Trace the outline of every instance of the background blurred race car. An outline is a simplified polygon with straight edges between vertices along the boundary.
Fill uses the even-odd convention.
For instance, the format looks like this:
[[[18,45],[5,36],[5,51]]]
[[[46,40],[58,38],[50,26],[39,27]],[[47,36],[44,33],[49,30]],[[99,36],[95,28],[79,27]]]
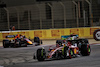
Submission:
[[[13,47],[21,47],[22,46],[27,47],[28,44],[33,44],[32,41],[29,40],[29,39],[22,35],[18,34],[19,35],[14,36],[16,35],[10,35],[6,36],[6,38],[7,39],[3,40],[3,46],[4,48]],[[8,38],[14,38],[10,40]]]
[[[58,40],[56,41],[56,45],[52,46],[50,46],[48,50],[46,48],[42,47],[36,50],[36,51],[33,56],[33,58],[38,60],[39,61],[44,61],[46,59],[57,59],[70,58],[77,57],[79,55],[85,56],[89,56],[91,51],[91,49],[89,43],[87,39],[79,39],[77,40]]]

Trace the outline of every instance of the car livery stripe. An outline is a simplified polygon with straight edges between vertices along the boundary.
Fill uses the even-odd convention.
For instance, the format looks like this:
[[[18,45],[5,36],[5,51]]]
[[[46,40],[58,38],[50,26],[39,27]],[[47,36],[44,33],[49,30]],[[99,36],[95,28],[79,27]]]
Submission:
[[[50,56],[47,58],[51,58],[54,53],[58,50],[63,48],[64,47],[60,47],[58,48],[53,51],[51,51],[48,55]]]

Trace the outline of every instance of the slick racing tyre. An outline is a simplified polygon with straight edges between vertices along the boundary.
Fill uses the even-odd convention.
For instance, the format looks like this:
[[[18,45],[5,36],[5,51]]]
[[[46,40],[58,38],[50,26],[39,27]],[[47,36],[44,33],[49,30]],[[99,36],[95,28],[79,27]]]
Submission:
[[[41,41],[39,37],[34,37],[34,42],[38,43],[38,45],[42,44],[42,39]]]
[[[37,50],[37,60],[40,61],[44,61],[46,57],[46,54],[45,49],[41,48]]]
[[[39,44],[40,40],[39,37],[34,37],[34,42],[38,42]]]
[[[81,48],[81,52],[82,56],[89,56],[91,51],[91,50],[90,46],[84,45],[82,45]]]
[[[100,41],[100,29],[96,29],[98,30],[95,30],[93,34],[93,38],[97,41]]]
[[[10,44],[9,40],[3,40],[3,46],[4,48],[8,48],[10,45]]]

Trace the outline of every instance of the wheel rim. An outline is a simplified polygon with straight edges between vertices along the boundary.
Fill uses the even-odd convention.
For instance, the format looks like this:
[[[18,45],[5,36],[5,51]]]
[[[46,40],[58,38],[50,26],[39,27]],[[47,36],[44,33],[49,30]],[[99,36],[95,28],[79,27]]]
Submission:
[[[66,57],[69,56],[69,53],[67,49],[66,52]]]
[[[73,51],[71,49],[71,55],[73,55]]]
[[[100,39],[100,31],[97,31],[95,35],[97,39]]]
[[[91,50],[89,47],[88,50],[89,54]]]

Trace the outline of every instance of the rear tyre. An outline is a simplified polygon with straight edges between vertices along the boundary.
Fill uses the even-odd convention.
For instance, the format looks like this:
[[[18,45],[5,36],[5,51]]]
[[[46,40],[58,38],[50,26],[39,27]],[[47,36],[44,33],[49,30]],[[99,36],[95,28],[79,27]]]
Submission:
[[[91,51],[91,50],[90,46],[84,45],[82,45],[81,48],[81,52],[82,56],[89,56]]]
[[[10,45],[10,44],[9,40],[3,40],[3,46],[4,48],[8,48]]]
[[[46,54],[45,49],[40,48],[40,49],[37,50],[37,60],[40,61],[44,61],[46,57]]]
[[[40,45],[40,41],[39,37],[34,37],[34,42],[38,43],[38,45]],[[41,41],[41,43],[42,43],[42,42]]]
[[[88,39],[79,39],[78,41],[78,45],[77,45],[80,51],[81,51],[81,47],[82,45],[86,45],[90,43],[89,42]]]

